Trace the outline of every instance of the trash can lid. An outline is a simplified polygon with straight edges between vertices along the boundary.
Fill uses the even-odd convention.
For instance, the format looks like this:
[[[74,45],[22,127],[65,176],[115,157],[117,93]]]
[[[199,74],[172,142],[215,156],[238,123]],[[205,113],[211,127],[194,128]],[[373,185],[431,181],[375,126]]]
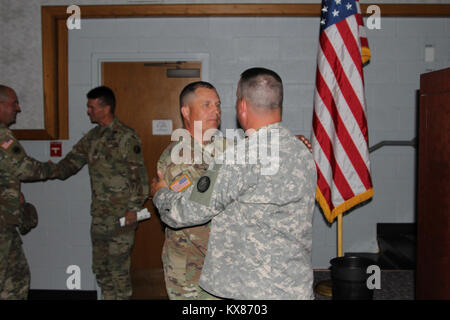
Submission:
[[[334,267],[355,268],[361,269],[362,268],[366,269],[368,266],[374,264],[375,262],[369,259],[361,257],[355,256],[344,256],[342,257],[337,257],[330,260],[330,264]]]

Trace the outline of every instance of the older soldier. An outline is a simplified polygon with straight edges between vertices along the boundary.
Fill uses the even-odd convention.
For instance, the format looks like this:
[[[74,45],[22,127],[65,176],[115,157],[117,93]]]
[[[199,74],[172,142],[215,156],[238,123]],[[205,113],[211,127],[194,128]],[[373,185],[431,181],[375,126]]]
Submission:
[[[140,210],[148,196],[148,180],[143,157],[140,138],[134,130],[121,123],[114,115],[115,103],[114,93],[108,88],[103,86],[92,89],[87,95],[87,112],[92,122],[99,124],[87,133],[57,165],[57,173],[53,176],[63,180],[78,172],[84,165],[88,163],[92,194],[91,213],[92,217],[91,234],[93,253],[93,264],[92,268],[102,292],[104,299],[129,299],[132,294],[130,275],[130,256],[135,237],[136,221],[136,212]],[[119,219],[125,215],[126,227],[120,228]]]
[[[188,133],[188,137],[178,142],[174,142],[166,148],[159,159],[157,167],[172,190],[182,192],[191,184],[205,173],[214,156],[216,150],[223,151],[225,140],[219,137],[212,144],[210,139],[203,141],[205,132],[210,129],[217,129],[220,123],[220,100],[215,88],[210,83],[199,81],[187,85],[180,94],[180,105],[184,126]],[[202,300],[216,299],[200,288],[198,284],[207,248],[210,228],[210,223],[206,223],[199,226],[179,229],[166,228],[165,232],[166,236],[162,253],[167,293],[170,299],[198,299]],[[171,154],[178,150],[185,152],[188,157],[186,162],[179,163],[172,158]],[[197,138],[194,133],[194,122],[201,126]],[[195,162],[195,148],[200,151],[201,159]],[[188,147],[183,149],[182,144]]]
[[[216,164],[183,194],[170,191],[159,173],[159,183],[155,179],[152,184],[153,201],[158,208],[163,221],[174,227],[199,224],[212,219],[211,230],[207,253],[199,284],[205,290],[220,297],[236,299],[313,299],[313,275],[311,263],[312,220],[316,182],[316,168],[309,150],[280,123],[283,94],[282,81],[275,72],[260,67],[244,71],[238,84],[236,108],[238,120],[249,136],[237,150],[248,150],[245,165]],[[258,150],[265,149],[273,159],[278,151],[278,170],[266,174],[266,160],[258,158]]]
[[[32,226],[26,226],[28,217],[29,204],[26,205],[23,196],[20,191],[20,182],[47,179],[52,173],[52,166],[48,163],[42,163],[27,156],[24,150],[9,128],[16,120],[17,113],[21,112],[17,96],[14,90],[4,85],[0,85],[0,203],[0,299],[27,299],[30,281],[30,274],[29,267],[22,248],[22,241],[15,227],[20,229],[22,234],[26,233]]]

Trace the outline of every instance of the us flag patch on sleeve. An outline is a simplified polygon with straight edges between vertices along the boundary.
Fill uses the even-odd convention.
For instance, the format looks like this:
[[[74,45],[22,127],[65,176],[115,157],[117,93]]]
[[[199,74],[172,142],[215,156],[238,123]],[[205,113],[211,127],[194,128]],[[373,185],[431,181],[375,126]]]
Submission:
[[[4,141],[1,145],[2,148],[6,150],[13,144],[14,140],[10,138],[8,140]]]
[[[189,187],[192,183],[187,175],[186,174],[182,176],[177,180],[170,185],[170,189],[176,192],[179,192]]]

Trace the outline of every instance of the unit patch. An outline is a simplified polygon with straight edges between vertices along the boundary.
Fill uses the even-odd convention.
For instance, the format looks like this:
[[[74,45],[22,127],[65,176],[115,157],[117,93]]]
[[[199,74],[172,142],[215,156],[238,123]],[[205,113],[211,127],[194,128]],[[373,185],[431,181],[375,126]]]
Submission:
[[[211,182],[209,177],[208,176],[204,176],[200,178],[197,184],[197,188],[199,192],[204,193],[209,187]]]

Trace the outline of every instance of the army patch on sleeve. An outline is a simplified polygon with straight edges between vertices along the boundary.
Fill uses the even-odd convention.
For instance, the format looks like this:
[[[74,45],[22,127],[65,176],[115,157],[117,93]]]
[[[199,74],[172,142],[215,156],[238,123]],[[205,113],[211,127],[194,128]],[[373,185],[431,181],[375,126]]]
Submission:
[[[196,189],[195,187],[190,196],[189,200],[193,201],[206,206],[210,206],[211,204],[212,195],[213,191],[221,166],[220,164],[214,164],[212,168],[207,170],[205,174],[198,180]]]
[[[8,139],[1,144],[1,147],[5,150],[6,150],[13,144],[14,140],[10,138]]]
[[[176,192],[179,192],[189,187],[192,183],[187,175],[186,174],[182,176],[179,179],[172,183],[169,187],[170,189]]]
[[[208,189],[210,185],[210,178],[208,176],[204,176],[200,178],[197,184],[197,188],[199,192],[203,193],[208,190]]]

